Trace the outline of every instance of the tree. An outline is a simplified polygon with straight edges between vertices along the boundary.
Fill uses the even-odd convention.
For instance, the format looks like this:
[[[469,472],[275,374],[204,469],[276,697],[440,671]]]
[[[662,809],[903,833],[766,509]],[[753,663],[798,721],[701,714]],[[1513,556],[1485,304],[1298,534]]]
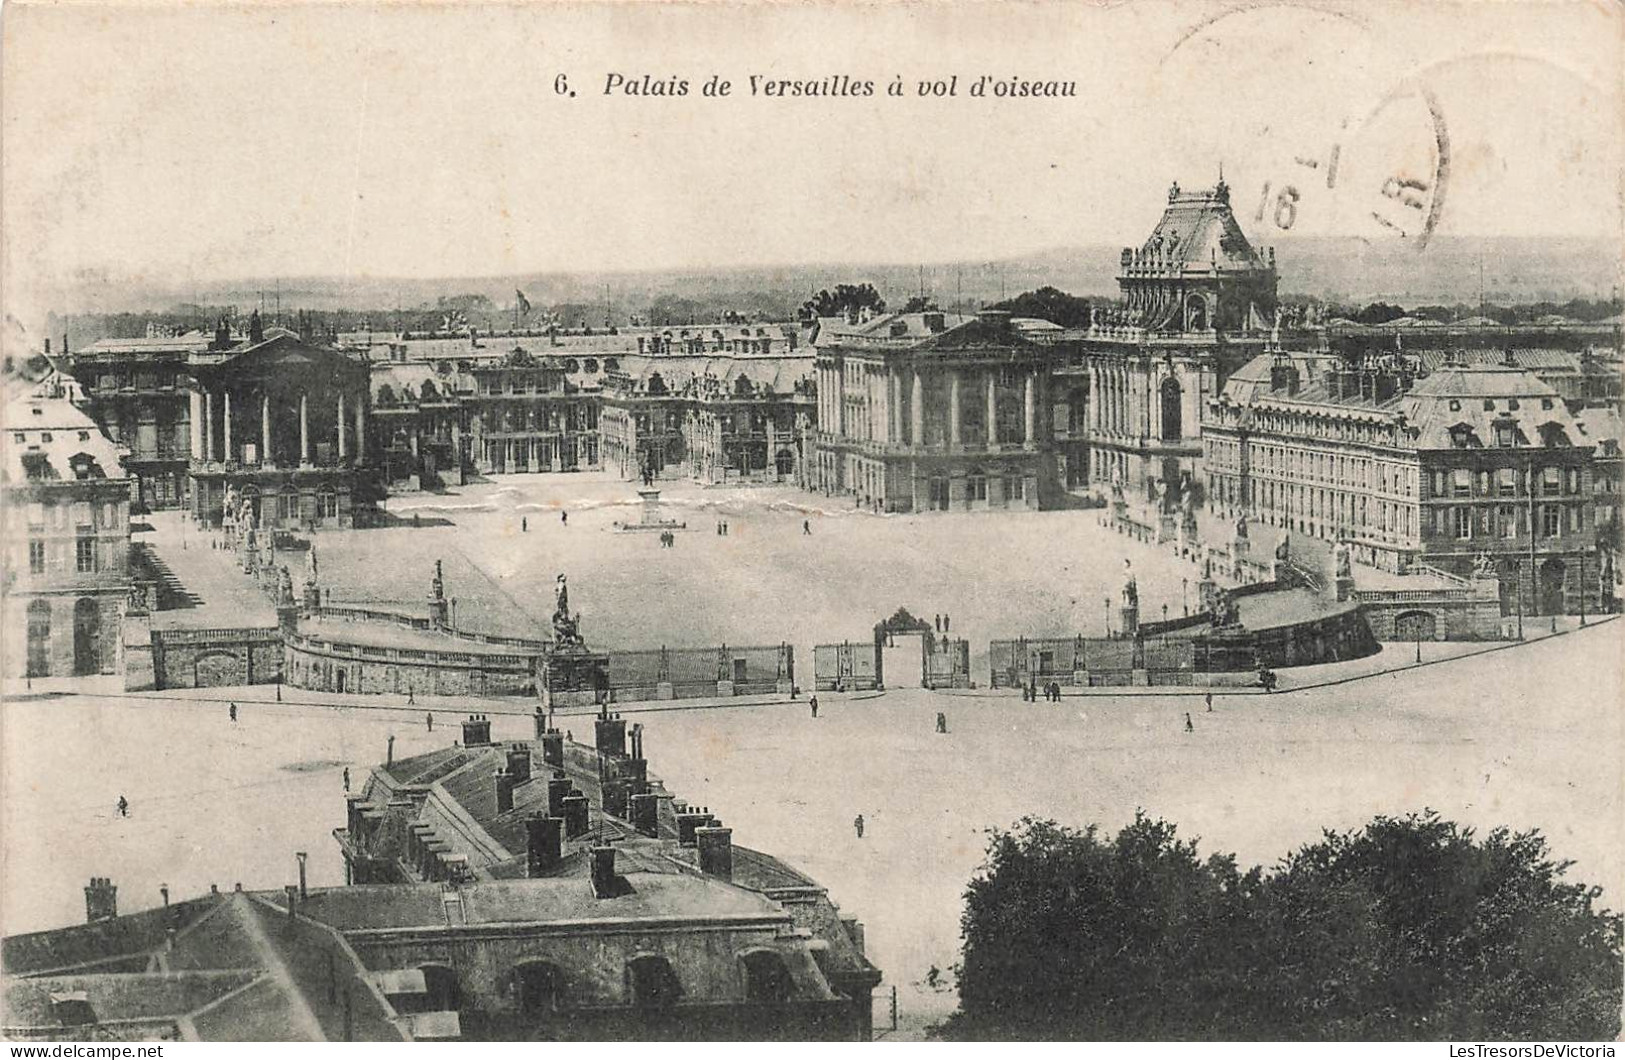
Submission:
[[[1367,305],[1355,312],[1351,319],[1356,323],[1369,325],[1382,324],[1406,316],[1406,310],[1402,307],[1378,301]]]
[[[376,403],[379,407],[386,407],[393,406],[397,400],[394,390],[387,382],[379,386],[375,399]]]
[[[944,1036],[966,1038],[1466,1039],[1539,1038],[1613,1039],[1620,1029],[1621,920],[1594,907],[1598,890],[1560,880],[1569,863],[1554,861],[1541,835],[1497,829],[1483,838],[1430,812],[1401,818],[1380,817],[1358,832],[1332,833],[1288,856],[1269,874],[1256,867],[1242,874],[1231,856],[1199,858],[1195,842],[1179,841],[1173,825],[1141,815],[1108,841],[1092,826],[1081,831],[1030,818],[992,835],[984,864],[965,892],[959,1012],[940,1028]]]
[[[1051,286],[1045,286],[996,304],[993,308],[1010,311],[1013,316],[1042,318],[1063,327],[1086,327],[1090,321],[1090,303],[1087,299],[1075,296]]]
[[[804,320],[820,317],[839,316],[851,311],[868,308],[875,312],[884,312],[886,303],[871,283],[863,283],[858,285],[838,284],[833,293],[827,289],[820,290],[815,296],[803,303],[798,315]]]
[[[939,311],[940,307],[931,297],[924,295],[916,295],[910,297],[899,312],[907,314],[912,313],[932,312]]]

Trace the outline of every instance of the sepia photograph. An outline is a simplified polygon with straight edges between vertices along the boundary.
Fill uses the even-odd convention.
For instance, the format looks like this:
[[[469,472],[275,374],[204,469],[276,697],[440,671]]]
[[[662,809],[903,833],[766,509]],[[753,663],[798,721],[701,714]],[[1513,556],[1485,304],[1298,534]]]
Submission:
[[[560,0],[9,0],[0,17],[0,1034],[11,1055],[162,1057],[163,1052],[26,1052],[35,1045],[221,1042],[1106,1042],[1134,1056],[1190,1042],[1451,1043],[1451,1056],[1613,1057],[1625,998],[1625,659],[1621,495],[1625,368],[1625,9],[1603,0],[892,0]]]

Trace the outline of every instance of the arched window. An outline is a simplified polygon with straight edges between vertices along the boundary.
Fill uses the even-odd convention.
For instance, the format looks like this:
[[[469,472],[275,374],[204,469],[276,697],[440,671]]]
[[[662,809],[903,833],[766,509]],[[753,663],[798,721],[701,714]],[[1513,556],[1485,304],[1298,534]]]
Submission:
[[[533,1019],[547,1017],[559,1011],[563,985],[563,977],[559,968],[551,963],[540,961],[532,961],[519,965],[514,972],[514,985],[521,1014]]]
[[[74,673],[79,676],[99,674],[101,670],[101,652],[100,648],[101,616],[98,600],[90,597],[83,597],[76,602],[74,610]]]
[[[1166,441],[1176,441],[1182,439],[1182,389],[1176,379],[1170,376],[1163,381],[1160,392],[1162,439]]]
[[[626,964],[627,990],[629,1001],[637,1007],[652,1010],[664,1010],[675,1006],[681,994],[681,984],[666,957],[655,955],[643,955],[634,958]]]
[[[744,971],[747,999],[754,1002],[781,1003],[789,999],[793,986],[788,970],[781,955],[773,950],[755,950],[740,955],[740,962]]]
[[[29,603],[27,610],[27,675],[31,677],[50,676],[51,605],[48,600],[37,599]]]
[[[1186,328],[1190,331],[1203,331],[1209,328],[1208,308],[1206,300],[1201,295],[1192,295],[1186,302]]]

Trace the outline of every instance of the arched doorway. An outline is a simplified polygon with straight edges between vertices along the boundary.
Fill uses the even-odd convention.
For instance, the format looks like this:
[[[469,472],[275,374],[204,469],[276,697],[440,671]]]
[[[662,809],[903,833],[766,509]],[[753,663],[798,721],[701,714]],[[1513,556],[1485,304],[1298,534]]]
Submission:
[[[1176,379],[1170,376],[1163,381],[1160,388],[1161,438],[1166,441],[1177,441],[1182,439],[1182,388]]]
[[[341,668],[335,670],[334,674],[335,684],[335,691],[338,693],[345,693],[347,673],[345,669]]]
[[[1541,564],[1539,593],[1540,613],[1552,615],[1565,613],[1564,582],[1567,567],[1560,559],[1552,558]]]
[[[99,604],[94,598],[84,597],[76,602],[74,610],[74,673],[78,676],[98,674],[101,670],[100,645],[101,619]]]
[[[1430,612],[1414,610],[1396,615],[1394,627],[1394,640],[1408,642],[1434,639],[1436,628],[1436,617]]]
[[[47,677],[50,671],[51,607],[49,601],[36,599],[27,606],[27,677]]]
[[[777,475],[781,478],[788,478],[794,474],[795,462],[794,452],[787,448],[782,448],[776,454],[775,459]]]

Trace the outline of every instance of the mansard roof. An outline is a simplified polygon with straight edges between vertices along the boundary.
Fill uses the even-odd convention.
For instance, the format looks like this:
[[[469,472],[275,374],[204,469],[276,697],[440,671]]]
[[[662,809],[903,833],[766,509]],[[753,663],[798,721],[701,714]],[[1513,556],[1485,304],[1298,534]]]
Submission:
[[[1160,220],[1139,250],[1142,255],[1167,268],[1207,271],[1215,265],[1224,271],[1263,271],[1269,268],[1245,236],[1231,209],[1228,186],[1221,180],[1214,189],[1191,192],[1181,191],[1176,183],[1171,189],[1168,204]]]

